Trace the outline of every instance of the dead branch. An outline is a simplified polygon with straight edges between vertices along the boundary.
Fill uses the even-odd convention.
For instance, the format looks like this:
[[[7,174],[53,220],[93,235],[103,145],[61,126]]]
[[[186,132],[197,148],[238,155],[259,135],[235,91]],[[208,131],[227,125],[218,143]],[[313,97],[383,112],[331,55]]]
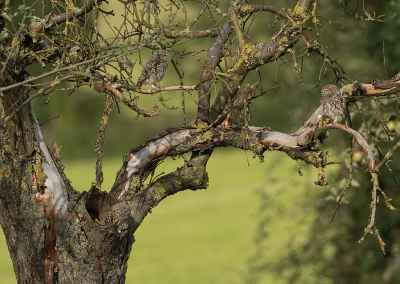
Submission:
[[[80,8],[64,13],[58,15],[54,12],[52,12],[36,23],[30,24],[27,28],[27,32],[32,33],[39,33],[47,29],[51,28],[57,24],[77,18],[81,17],[87,14],[96,7],[100,6],[102,2],[106,2],[103,0],[90,0]]]

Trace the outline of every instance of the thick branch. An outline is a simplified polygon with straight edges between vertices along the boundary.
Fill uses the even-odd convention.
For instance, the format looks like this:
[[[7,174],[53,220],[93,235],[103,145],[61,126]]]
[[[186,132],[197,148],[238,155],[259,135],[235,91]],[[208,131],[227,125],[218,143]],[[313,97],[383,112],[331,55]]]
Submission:
[[[266,150],[282,151],[288,154],[291,158],[304,161],[321,169],[330,164],[327,151],[319,151],[314,140],[316,133],[329,129],[337,129],[352,135],[365,154],[368,168],[372,173],[377,170],[376,163],[372,151],[365,139],[356,131],[342,124],[328,124],[321,105],[306,122],[293,135],[269,130],[263,127],[232,127],[226,128],[221,125],[208,128],[195,128],[191,127],[176,129],[171,129],[138,147],[126,155],[124,164],[117,176],[116,182],[111,191],[112,196],[121,200],[129,199],[134,204],[141,204],[147,209],[139,214],[136,220],[140,223],[148,211],[164,198],[181,190],[189,188],[198,188],[189,183],[181,188],[172,181],[177,177],[177,171],[160,179],[150,186],[143,187],[143,182],[155,168],[158,162],[168,156],[174,156],[189,152],[202,152],[211,150],[216,147],[232,146],[238,148],[252,151],[260,158]],[[354,94],[367,96],[382,95],[382,92],[369,92],[369,90],[376,90],[376,86],[372,88],[369,84],[350,84],[342,88],[341,92],[349,98]],[[386,95],[396,90],[397,86],[386,88]],[[200,178],[197,182],[203,186],[206,179]],[[200,169],[193,167],[194,172]],[[186,166],[179,170],[187,170]],[[166,183],[170,185],[165,188]]]
[[[303,28],[305,24],[311,16],[309,10],[313,1],[300,1],[292,13],[287,13],[283,16],[288,19],[279,31],[268,41],[264,43],[256,45],[252,43],[248,43],[239,39],[244,37],[240,36],[241,32],[237,27],[235,31],[237,34],[239,47],[227,71],[223,76],[223,82],[225,83],[219,92],[212,106],[211,115],[211,121],[215,120],[230,100],[235,96],[248,72],[260,66],[273,61],[284,55],[295,43],[299,41]],[[279,13],[283,13],[282,9]]]
[[[189,189],[194,190],[207,188],[208,184],[208,175],[206,169],[206,165],[212,151],[205,151],[201,153],[197,152],[193,153],[191,159],[175,171],[163,176],[153,183],[145,190],[134,193],[131,200],[133,200],[132,205],[133,211],[137,213],[133,216],[136,224],[137,228],[149,212],[165,198],[181,191]]]
[[[186,86],[184,85],[178,86],[158,87],[150,89],[146,89],[138,88],[137,86],[125,84],[121,84],[121,88],[129,90],[132,90],[142,94],[153,94],[160,93],[164,91],[168,91],[185,90],[191,91],[192,90],[197,90],[200,84]]]
[[[268,41],[263,44],[263,48],[260,52],[261,57],[259,61],[263,64],[276,60],[287,52],[287,49],[291,47],[298,41],[303,29],[304,24],[307,22],[311,15],[309,12],[311,5],[314,1],[312,0],[305,0],[303,1],[299,1],[297,5],[292,14],[286,14],[285,18],[289,18],[286,22],[278,32]],[[253,69],[260,65],[255,61],[252,66],[249,66],[250,69]]]
[[[195,129],[191,128],[179,129],[172,129],[157,137],[134,149],[127,155],[124,164],[117,177],[116,182],[111,190],[111,194],[121,200],[125,199],[129,192],[140,190],[142,183],[146,176],[143,174],[154,168],[154,162],[167,156],[173,156],[189,152],[198,151],[203,151],[217,147],[223,146],[224,147],[229,146],[252,151],[257,155],[261,155],[266,150],[282,150],[282,147],[294,149],[301,149],[306,148],[309,141],[308,137],[313,135],[309,133],[304,133],[301,135],[296,135],[270,131],[264,128],[258,127],[241,127],[236,129],[225,129],[221,128],[203,129]],[[309,131],[315,128],[310,127]]]
[[[360,94],[369,97],[376,97],[385,96],[396,93],[400,91],[400,73],[399,73],[390,80],[379,80],[375,79],[369,84],[358,84],[361,91]]]
[[[212,46],[210,48],[207,56],[207,60],[204,65],[203,71],[200,78],[200,81],[203,82],[199,87],[199,97],[197,115],[197,120],[205,122],[209,122],[210,100],[210,90],[212,83],[213,78],[211,77],[215,69],[223,55],[223,45],[228,39],[232,31],[231,22],[227,21],[220,29],[219,35]]]

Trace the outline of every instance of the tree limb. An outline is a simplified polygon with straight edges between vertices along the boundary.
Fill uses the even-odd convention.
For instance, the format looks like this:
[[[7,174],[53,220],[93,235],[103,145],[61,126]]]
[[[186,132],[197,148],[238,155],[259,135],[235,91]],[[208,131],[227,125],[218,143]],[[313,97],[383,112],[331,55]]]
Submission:
[[[214,43],[210,48],[207,56],[207,60],[204,65],[203,71],[199,79],[204,83],[200,84],[198,94],[199,98],[196,119],[203,122],[209,122],[210,100],[210,90],[212,83],[213,78],[211,77],[213,73],[221,58],[223,57],[224,53],[223,47],[225,42],[227,41],[232,31],[231,23],[232,22],[228,21],[224,23],[220,29],[219,34]]]
[[[294,159],[303,161],[321,169],[333,162],[328,162],[328,152],[319,150],[314,140],[315,133],[330,129],[338,129],[351,135],[366,154],[367,168],[374,174],[378,169],[371,149],[365,139],[356,131],[342,124],[328,124],[322,119],[325,115],[321,105],[306,122],[294,134],[289,134],[273,131],[263,127],[246,127],[234,126],[227,128],[221,125],[216,125],[212,128],[190,127],[166,130],[166,132],[150,140],[127,154],[124,159],[124,163],[117,176],[116,181],[111,190],[111,195],[120,200],[130,200],[135,204],[144,198],[153,201],[148,203],[146,208],[149,210],[165,197],[178,191],[172,183],[167,191],[162,191],[161,195],[155,192],[153,186],[143,187],[143,182],[154,167],[154,162],[159,161],[168,156],[174,156],[190,152],[199,152],[209,151],[217,147],[231,146],[242,149],[252,151],[261,158],[265,151],[283,151]],[[342,88],[343,93],[352,91],[358,94],[359,90],[365,90],[363,95],[382,95],[382,91],[378,94],[369,92],[370,88],[366,88],[364,83],[355,86],[351,84]],[[158,180],[162,184],[171,177],[176,177],[174,173]],[[394,88],[388,88],[386,94],[393,92]],[[141,213],[140,219],[148,213]],[[150,196],[154,193],[158,196]]]
[[[58,15],[53,12],[47,15],[42,19],[36,23],[30,24],[27,28],[27,32],[32,33],[39,33],[46,29],[50,29],[57,24],[77,18],[84,16],[96,7],[100,6],[102,2],[105,2],[105,0],[88,0],[82,7],[75,10],[64,13]]]

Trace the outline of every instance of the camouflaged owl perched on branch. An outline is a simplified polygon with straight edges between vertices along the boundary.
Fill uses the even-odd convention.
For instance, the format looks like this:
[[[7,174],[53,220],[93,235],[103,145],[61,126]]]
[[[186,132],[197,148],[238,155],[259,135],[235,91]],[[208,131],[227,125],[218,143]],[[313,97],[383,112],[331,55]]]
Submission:
[[[140,87],[144,84],[148,84],[155,88],[163,78],[171,58],[171,54],[165,50],[159,50],[154,53],[150,59],[143,68],[136,85]]]
[[[346,123],[347,111],[346,100],[342,95],[339,88],[336,85],[330,84],[323,87],[321,91],[322,95],[322,99],[321,101],[325,115],[332,119],[334,123]]]

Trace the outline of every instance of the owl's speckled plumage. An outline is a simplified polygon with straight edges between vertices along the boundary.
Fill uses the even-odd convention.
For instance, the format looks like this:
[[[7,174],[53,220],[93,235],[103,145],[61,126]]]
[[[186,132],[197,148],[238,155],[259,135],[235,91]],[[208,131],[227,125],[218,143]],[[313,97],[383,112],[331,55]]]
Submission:
[[[100,222],[107,226],[117,225],[116,226],[117,232],[120,233],[128,229],[129,225],[129,218],[131,215],[131,211],[129,206],[124,203],[117,203],[111,207],[110,211],[108,211],[105,215],[100,217]]]
[[[336,85],[330,84],[322,88],[321,92],[322,94],[322,99],[321,101],[325,115],[326,115],[333,120],[333,123],[341,123],[345,122],[347,109],[346,106],[346,100],[342,95],[339,88]]]
[[[148,84],[154,87],[162,80],[164,76],[170,60],[171,58],[171,54],[164,50],[159,50],[153,54],[149,61],[144,66],[137,82],[137,86],[140,87],[144,84]]]

